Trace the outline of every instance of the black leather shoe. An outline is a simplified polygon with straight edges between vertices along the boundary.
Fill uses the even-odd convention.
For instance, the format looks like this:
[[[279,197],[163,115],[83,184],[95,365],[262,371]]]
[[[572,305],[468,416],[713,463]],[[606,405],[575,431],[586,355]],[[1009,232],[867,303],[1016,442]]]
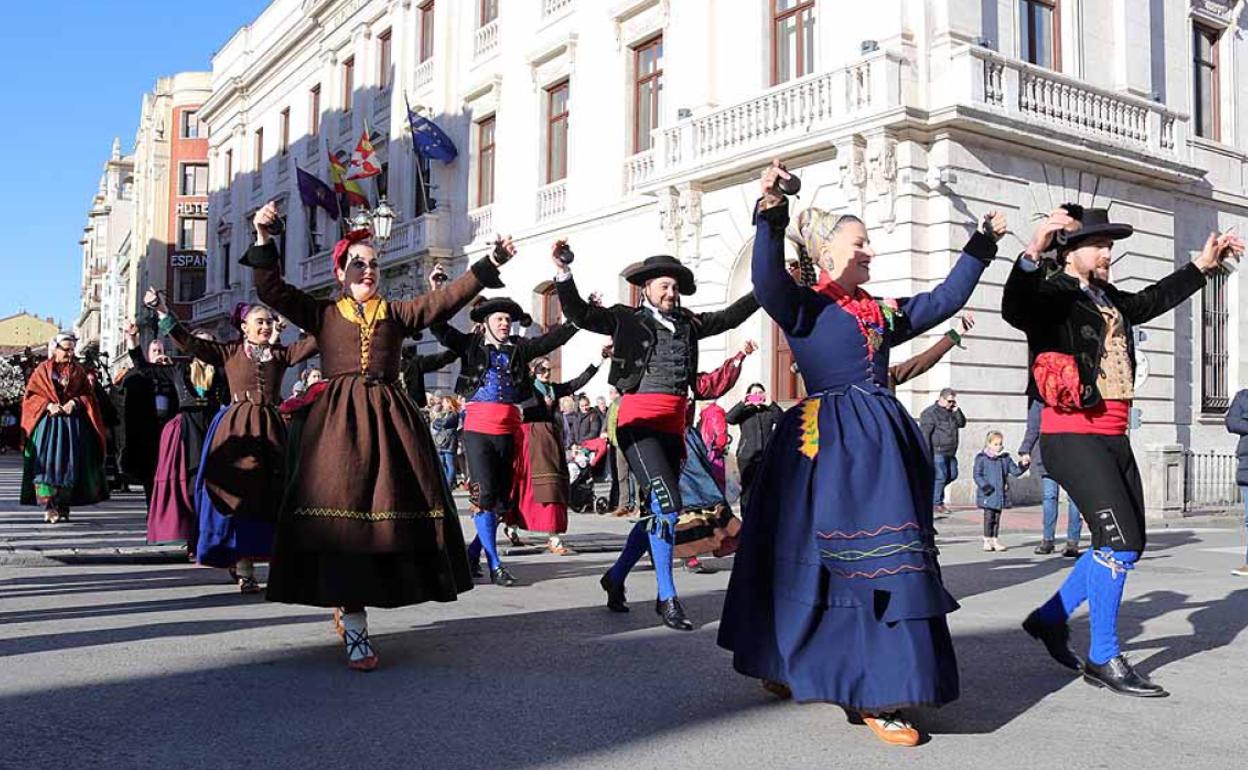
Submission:
[[[1023,622],[1022,627],[1030,636],[1042,642],[1053,659],[1063,666],[1074,671],[1078,671],[1084,666],[1083,662],[1073,651],[1069,645],[1069,627],[1065,624],[1055,625],[1043,623],[1037,616],[1037,612],[1033,611]]]
[[[491,571],[491,576],[492,582],[496,585],[504,587],[515,587],[519,582],[507,571],[505,567],[501,566]]]
[[[673,597],[667,600],[657,600],[655,605],[656,613],[660,615],[663,621],[664,625],[675,630],[686,631],[694,631],[694,624],[685,617],[683,607],[677,598]]]
[[[607,606],[611,611],[619,613],[626,613],[630,611],[626,600],[625,588],[623,584],[617,584],[612,581],[609,573],[605,573],[600,580],[600,585],[607,594]]]
[[[1076,558],[1080,556],[1081,552],[1077,544],[1068,541],[1063,550],[1061,556],[1069,558]]]
[[[469,562],[469,568],[471,577],[476,578],[482,578],[484,575],[480,562]]]
[[[1044,540],[1034,549],[1034,553],[1040,555],[1047,555],[1054,552],[1054,541]]]
[[[1090,662],[1085,663],[1083,670],[1084,680],[1094,686],[1105,688],[1117,694],[1135,697],[1167,697],[1169,693],[1146,677],[1137,673],[1124,656],[1121,654],[1100,665]]]

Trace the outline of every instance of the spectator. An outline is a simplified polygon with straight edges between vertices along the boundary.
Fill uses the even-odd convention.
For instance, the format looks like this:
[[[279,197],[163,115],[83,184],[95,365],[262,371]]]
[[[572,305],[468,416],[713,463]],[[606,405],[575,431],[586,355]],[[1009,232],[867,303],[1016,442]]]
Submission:
[[[593,407],[588,396],[581,394],[578,401],[579,412],[577,416],[577,424],[576,443],[583,443],[588,440],[598,438],[602,435],[604,425],[602,417]]]
[[[1043,409],[1043,403],[1032,399],[1028,411],[1027,429],[1018,451],[1020,463],[1029,464],[1031,474],[1042,477],[1042,498],[1043,520],[1042,541],[1035,549],[1034,553],[1043,555],[1053,553],[1056,527],[1059,511],[1060,485],[1047,474],[1043,462],[1039,443],[1041,413]],[[1072,499],[1068,499],[1066,544],[1062,552],[1063,557],[1078,557],[1082,526],[1080,513]]]
[[[433,417],[431,424],[435,446],[448,487],[453,490],[456,484],[456,460],[460,423],[459,409],[453,396],[443,394],[436,398],[433,407]]]
[[[935,479],[933,501],[935,514],[948,514],[945,503],[945,488],[958,478],[957,452],[959,444],[959,431],[966,426],[966,418],[958,406],[956,393],[951,387],[940,390],[938,401],[924,410],[920,417],[920,426],[932,454],[935,471]]]
[[[566,449],[571,449],[577,442],[579,419],[577,412],[575,398],[568,396],[564,396],[559,399],[559,406],[563,422],[562,427],[563,442]]]
[[[783,412],[781,408],[769,399],[762,383],[753,383],[748,387],[745,399],[731,408],[726,415],[727,424],[740,426],[740,440],[737,451],[738,468],[741,487],[741,510],[745,510],[746,503],[765,448]]]
[[[1248,388],[1237,393],[1225,417],[1225,421],[1228,431],[1240,437],[1238,442],[1236,451],[1238,462],[1236,482],[1240,489],[1245,506],[1245,525],[1248,526]],[[1232,574],[1241,577],[1248,577],[1248,556],[1245,564],[1233,570]]]
[[[1004,509],[1010,507],[1009,478],[1023,475],[1024,469],[1002,450],[1004,438],[1001,432],[993,430],[987,434],[985,448],[975,457],[973,475],[977,490],[977,504],[983,511],[983,550],[1000,552],[1008,549],[999,540],[1000,515]]]

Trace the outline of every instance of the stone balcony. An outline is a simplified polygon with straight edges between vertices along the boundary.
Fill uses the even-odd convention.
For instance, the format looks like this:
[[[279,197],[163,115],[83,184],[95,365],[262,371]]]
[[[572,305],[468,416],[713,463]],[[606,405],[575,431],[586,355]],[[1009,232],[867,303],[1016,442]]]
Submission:
[[[474,37],[474,63],[482,61],[496,55],[499,49],[500,36],[498,19],[496,19],[479,27],[476,31]]]
[[[469,227],[469,245],[476,245],[488,243],[495,235],[493,220],[493,205],[486,205],[468,211],[467,216]]]
[[[565,213],[567,204],[567,189],[566,178],[538,188],[536,195],[536,222],[541,223],[557,218]]]
[[[418,64],[414,72],[413,79],[413,87],[416,92],[421,92],[432,85],[434,72],[434,60],[432,57]]]
[[[235,302],[233,289],[225,290],[207,293],[192,303],[192,323],[197,325],[223,318],[229,314]]]

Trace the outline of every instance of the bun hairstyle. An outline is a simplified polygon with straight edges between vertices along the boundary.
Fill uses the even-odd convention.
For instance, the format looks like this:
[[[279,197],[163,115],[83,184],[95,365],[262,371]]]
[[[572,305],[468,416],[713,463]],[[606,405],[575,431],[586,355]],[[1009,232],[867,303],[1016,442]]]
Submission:
[[[820,268],[817,262],[817,256],[823,246],[833,238],[846,223],[856,223],[865,226],[864,222],[857,216],[850,214],[839,215],[812,207],[803,210],[798,216],[795,225],[786,230],[786,237],[794,246],[798,253],[799,279],[800,285],[813,286],[817,281]]]

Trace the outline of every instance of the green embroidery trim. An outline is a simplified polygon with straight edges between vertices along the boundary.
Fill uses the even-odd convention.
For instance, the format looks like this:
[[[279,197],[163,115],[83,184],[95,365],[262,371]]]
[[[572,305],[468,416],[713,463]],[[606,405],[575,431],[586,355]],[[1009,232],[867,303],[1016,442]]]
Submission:
[[[932,550],[921,541],[916,540],[903,543],[898,543],[883,545],[873,549],[865,550],[846,549],[837,551],[821,550],[821,554],[825,557],[839,561],[857,561],[894,556],[906,552],[924,553]]]
[[[317,518],[342,518],[377,522],[382,521],[405,520],[440,519],[446,517],[443,509],[437,508],[427,511],[361,511],[344,509],[312,507],[314,508],[298,508],[293,512],[293,516],[303,516]]]

